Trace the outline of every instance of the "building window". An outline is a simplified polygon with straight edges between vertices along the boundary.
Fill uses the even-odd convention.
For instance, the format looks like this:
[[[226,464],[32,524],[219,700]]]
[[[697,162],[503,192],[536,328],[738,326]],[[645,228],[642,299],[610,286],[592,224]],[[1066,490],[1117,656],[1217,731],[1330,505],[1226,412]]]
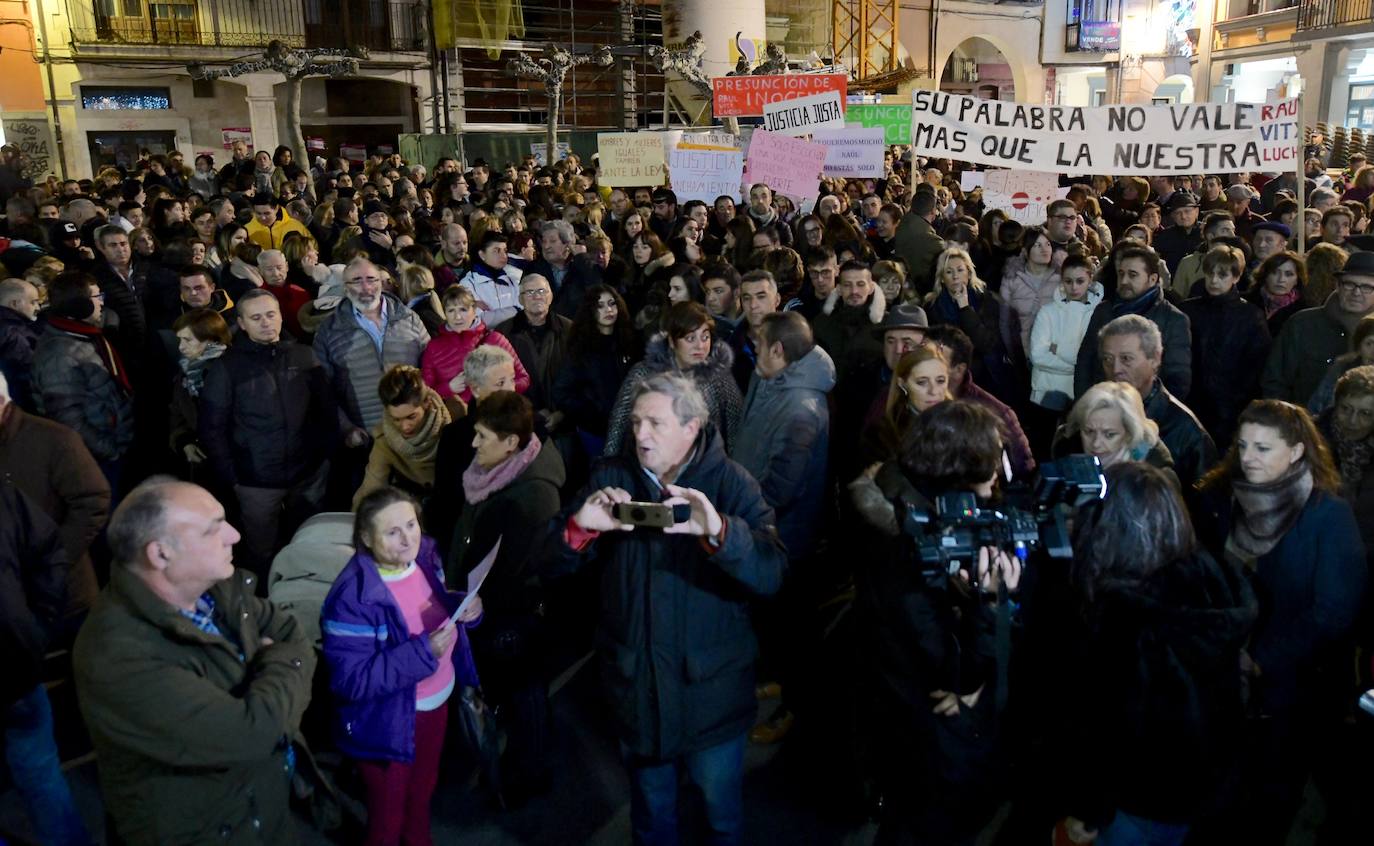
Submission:
[[[1367,129],[1374,129],[1374,84],[1366,82],[1351,85],[1347,110],[1347,125]]]
[[[1108,52],[1120,49],[1119,25],[1117,21],[1119,13],[1119,0],[1067,0],[1065,47],[1066,51]]]
[[[81,91],[82,107],[89,110],[119,110],[123,109],[142,110],[167,110],[172,108],[170,100],[170,89],[165,87],[136,87],[82,86]]]

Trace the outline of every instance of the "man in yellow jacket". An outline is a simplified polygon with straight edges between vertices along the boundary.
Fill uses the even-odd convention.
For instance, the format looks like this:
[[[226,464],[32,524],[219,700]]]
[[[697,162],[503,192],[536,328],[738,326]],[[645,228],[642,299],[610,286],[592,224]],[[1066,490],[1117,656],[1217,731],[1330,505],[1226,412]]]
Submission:
[[[252,199],[253,219],[246,226],[248,239],[265,249],[280,249],[288,233],[295,232],[308,237],[310,233],[304,224],[289,216],[285,209],[279,209],[276,197],[269,193],[259,193]]]

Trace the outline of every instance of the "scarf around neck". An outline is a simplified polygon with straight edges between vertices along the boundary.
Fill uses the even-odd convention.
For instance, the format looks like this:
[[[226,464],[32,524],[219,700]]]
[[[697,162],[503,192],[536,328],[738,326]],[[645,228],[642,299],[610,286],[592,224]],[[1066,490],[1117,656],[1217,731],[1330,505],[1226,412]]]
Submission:
[[[1276,313],[1298,301],[1303,294],[1299,287],[1295,286],[1290,292],[1279,297],[1272,297],[1262,288],[1260,294],[1265,310],[1266,318],[1272,318]]]
[[[1268,553],[1294,525],[1311,494],[1314,484],[1311,470],[1306,461],[1301,460],[1286,474],[1275,481],[1263,484],[1252,484],[1242,478],[1233,479],[1231,485],[1236,506],[1233,510],[1233,524],[1225,545],[1227,555],[1252,568],[1256,559]]]
[[[540,453],[541,445],[538,437],[532,435],[528,445],[491,469],[483,469],[475,456],[472,462],[463,474],[462,482],[467,501],[478,504],[506,487],[522,474]]]
[[[1162,293],[1162,288],[1158,284],[1132,301],[1118,301],[1112,305],[1112,311],[1115,316],[1120,316],[1130,314],[1141,315],[1155,305]]]
[[[130,380],[119,353],[108,340],[100,327],[69,318],[53,316],[48,318],[51,326],[67,334],[90,339],[102,363],[112,378],[127,396],[133,394]]]
[[[439,395],[431,388],[425,386],[420,405],[426,410],[420,426],[411,437],[404,436],[388,414],[382,415],[382,436],[389,448],[406,466],[406,475],[425,486],[433,485],[438,446],[443,428],[451,422],[451,414]]]
[[[194,359],[182,358],[180,364],[183,374],[183,386],[191,397],[198,397],[203,385],[206,371],[210,363],[221,356],[226,349],[225,345],[215,342],[208,342],[200,357]]]

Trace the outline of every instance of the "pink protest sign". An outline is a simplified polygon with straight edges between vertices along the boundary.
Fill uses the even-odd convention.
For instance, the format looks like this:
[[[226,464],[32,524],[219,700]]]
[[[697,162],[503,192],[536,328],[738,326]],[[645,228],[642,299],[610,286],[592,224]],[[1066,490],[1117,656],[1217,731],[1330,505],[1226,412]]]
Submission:
[[[776,192],[800,200],[817,197],[819,190],[819,183],[827,154],[827,146],[806,140],[758,130],[753,133],[748,153],[746,184],[765,183]]]

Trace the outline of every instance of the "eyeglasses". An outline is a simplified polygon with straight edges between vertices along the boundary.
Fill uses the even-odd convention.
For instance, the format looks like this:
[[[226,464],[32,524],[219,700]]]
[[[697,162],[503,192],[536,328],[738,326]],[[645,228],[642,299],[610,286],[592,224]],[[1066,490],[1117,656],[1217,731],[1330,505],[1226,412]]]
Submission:
[[[1363,296],[1374,296],[1374,285],[1362,284],[1347,280],[1340,281],[1340,287],[1347,292],[1352,293],[1358,293]]]
[[[521,291],[520,296],[532,299],[546,299],[549,295],[550,292],[546,289],[533,289],[535,290]]]

